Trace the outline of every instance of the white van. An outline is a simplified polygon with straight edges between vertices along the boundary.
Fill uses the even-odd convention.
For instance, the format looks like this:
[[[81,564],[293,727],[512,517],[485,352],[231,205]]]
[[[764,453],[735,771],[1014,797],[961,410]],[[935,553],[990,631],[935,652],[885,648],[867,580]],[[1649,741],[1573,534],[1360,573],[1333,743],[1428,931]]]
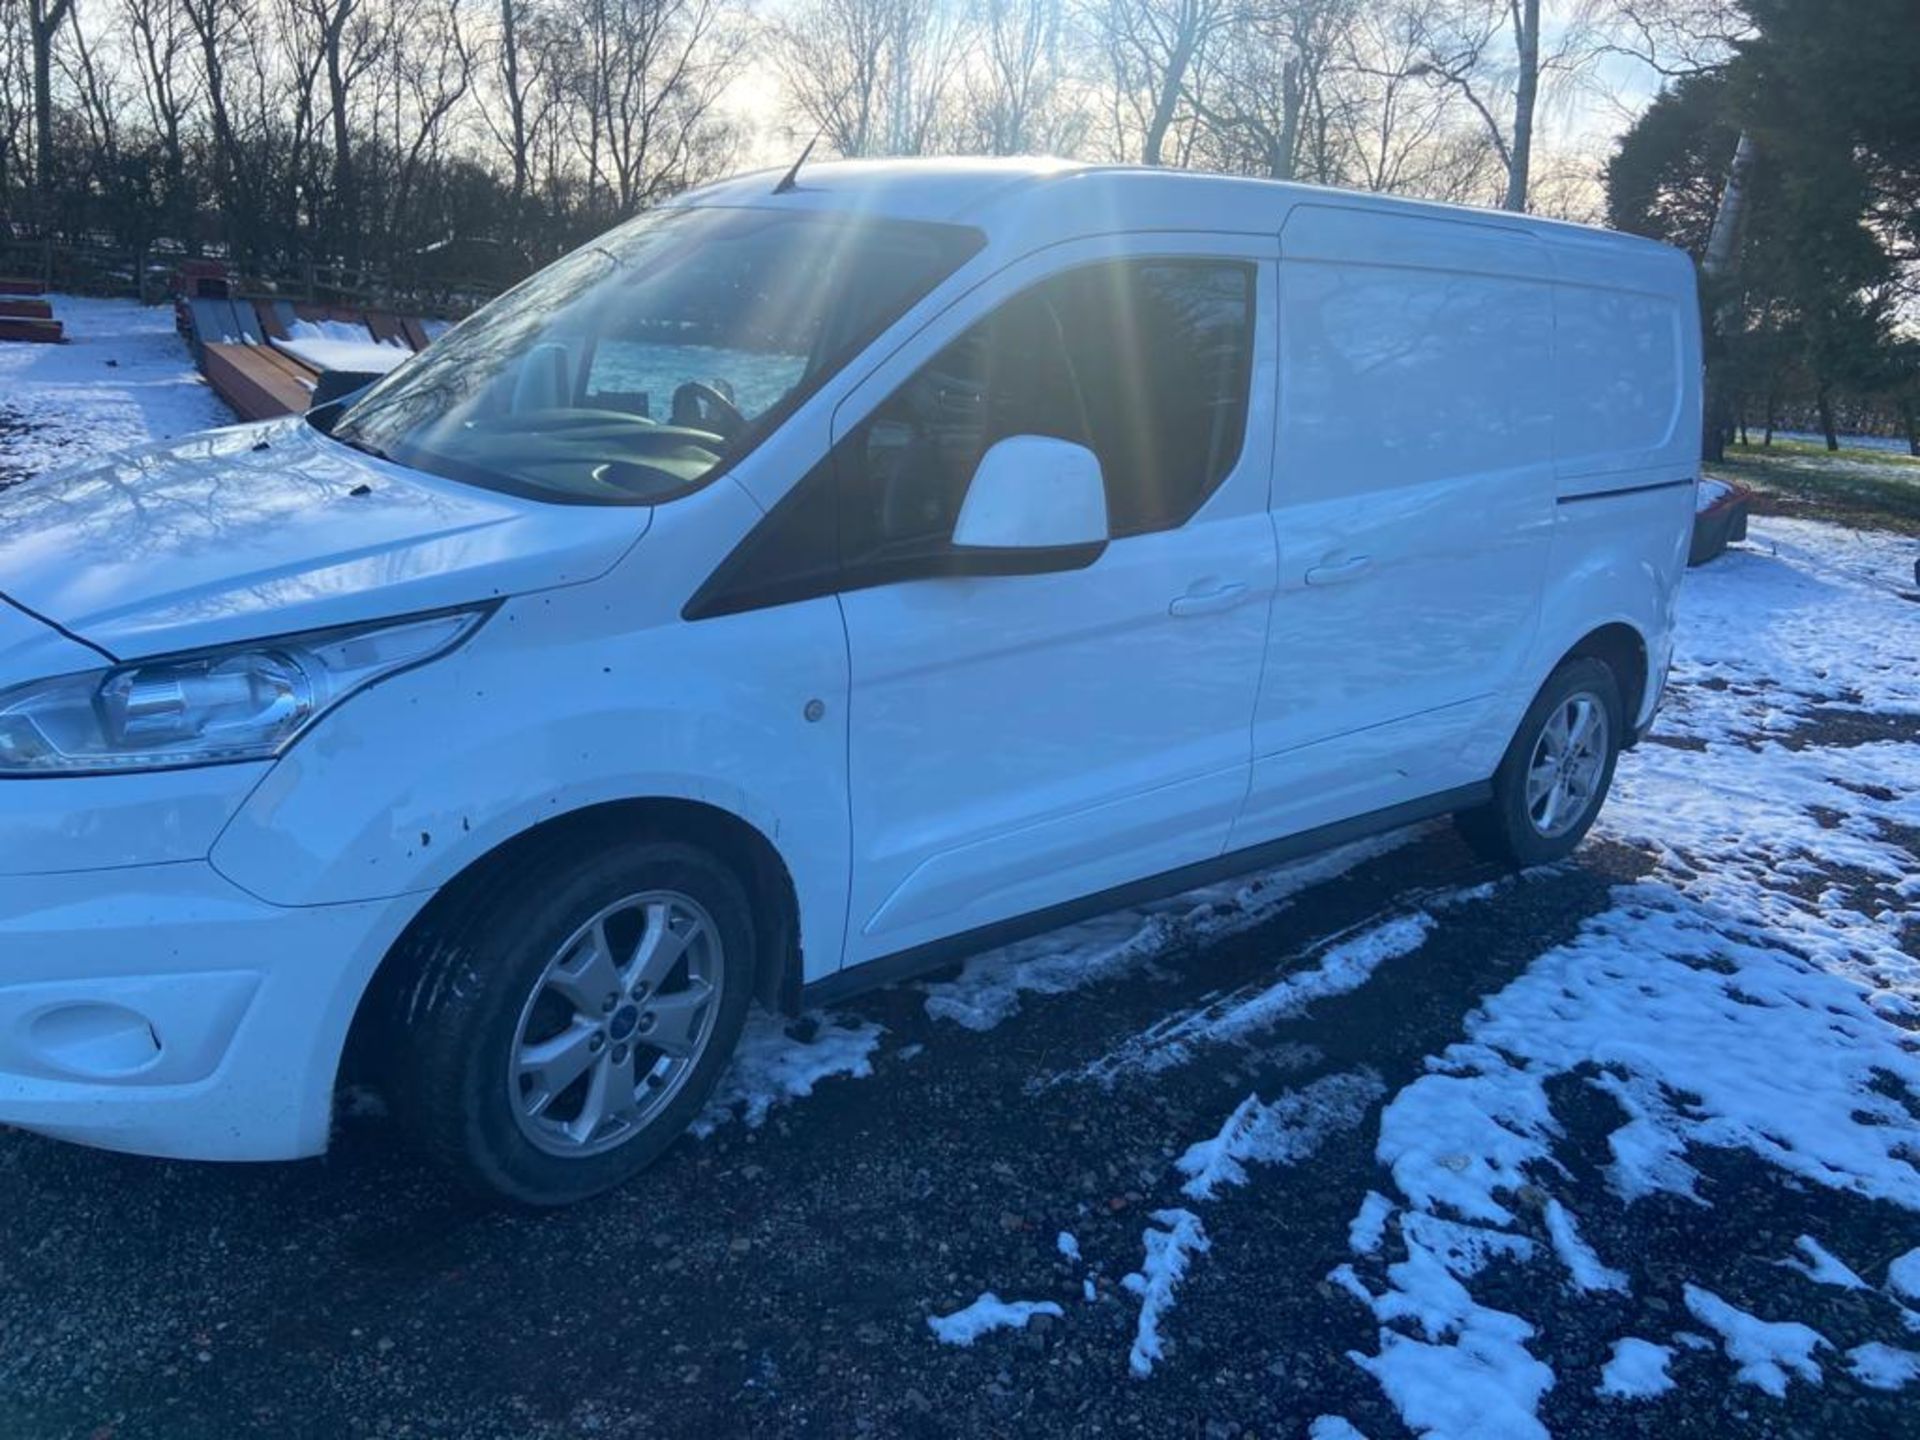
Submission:
[[[391,1104],[428,1146],[471,1180],[526,1203],[561,1203],[612,1186],[662,1152],[706,1099],[755,999],[785,1007],[828,1000],[1064,920],[1443,812],[1484,852],[1523,865],[1563,856],[1579,841],[1660,698],[1693,509],[1701,364],[1692,266],[1681,253],[1620,234],[1379,197],[1158,171],[973,161],[837,164],[730,180],[651,211],[525,282],[356,399],[295,418],[160,445],[9,491],[0,510],[0,1121],[90,1144],[179,1157],[270,1159],[321,1152],[348,1037],[378,1061]]]

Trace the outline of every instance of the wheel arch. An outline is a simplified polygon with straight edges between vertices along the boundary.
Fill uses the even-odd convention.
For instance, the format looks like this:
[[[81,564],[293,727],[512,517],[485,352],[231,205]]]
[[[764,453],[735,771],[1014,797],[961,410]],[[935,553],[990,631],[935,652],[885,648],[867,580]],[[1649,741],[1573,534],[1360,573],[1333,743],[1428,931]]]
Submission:
[[[754,994],[762,1004],[790,1013],[798,1009],[803,973],[798,898],[786,861],[772,841],[756,826],[732,812],[702,801],[659,797],[602,802],[547,819],[506,839],[459,870],[418,912],[387,951],[362,989],[339,1062],[339,1082],[379,1073],[379,1049],[413,967],[425,956],[426,942],[447,915],[472,902],[502,875],[538,856],[593,843],[596,837],[656,833],[704,846],[733,868],[748,889],[755,925],[756,968]]]
[[[1648,646],[1644,637],[1636,627],[1623,621],[1613,621],[1592,629],[1563,654],[1554,666],[1555,670],[1569,661],[1582,658],[1596,659],[1609,666],[1619,686],[1629,745],[1635,738],[1641,710],[1652,681]]]

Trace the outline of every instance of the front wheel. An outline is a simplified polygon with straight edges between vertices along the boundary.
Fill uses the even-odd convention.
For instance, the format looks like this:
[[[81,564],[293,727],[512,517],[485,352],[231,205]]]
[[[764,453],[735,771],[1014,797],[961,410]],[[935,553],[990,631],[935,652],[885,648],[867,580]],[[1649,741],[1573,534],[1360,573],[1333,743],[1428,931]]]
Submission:
[[[1619,686],[1610,668],[1598,659],[1578,658],[1558,667],[1530,706],[1494,778],[1492,801],[1455,817],[1463,837],[1484,857],[1517,867],[1549,863],[1569,855],[1593,825],[1609,790],[1625,728]]]
[[[746,892],[733,872],[705,850],[669,840],[613,840],[593,852],[550,855],[481,898],[441,934],[423,937],[417,974],[401,998],[401,1028],[389,1086],[396,1108],[429,1150],[470,1182],[516,1202],[544,1206],[570,1203],[620,1184],[659,1157],[705,1104],[738,1039],[753,989],[753,929]]]

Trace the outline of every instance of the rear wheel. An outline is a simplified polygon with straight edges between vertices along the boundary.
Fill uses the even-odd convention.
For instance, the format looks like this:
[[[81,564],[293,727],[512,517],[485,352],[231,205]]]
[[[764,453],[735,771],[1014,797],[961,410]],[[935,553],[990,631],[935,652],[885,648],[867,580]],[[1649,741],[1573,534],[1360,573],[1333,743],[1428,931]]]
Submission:
[[[724,864],[700,848],[672,841],[623,840],[591,854],[551,855],[484,896],[440,934],[421,937],[419,967],[400,998],[401,1032],[388,1086],[396,1109],[433,1154],[468,1181],[531,1206],[565,1204],[620,1184],[660,1156],[705,1104],[737,1041],[753,989],[753,929],[745,888]]]
[[[1579,844],[1596,819],[1611,784],[1625,726],[1619,688],[1611,668],[1595,658],[1577,658],[1558,667],[1529,708],[1494,778],[1494,795],[1489,803],[1456,816],[1457,826],[1472,847],[1483,856],[1514,866],[1539,865],[1563,858]]]

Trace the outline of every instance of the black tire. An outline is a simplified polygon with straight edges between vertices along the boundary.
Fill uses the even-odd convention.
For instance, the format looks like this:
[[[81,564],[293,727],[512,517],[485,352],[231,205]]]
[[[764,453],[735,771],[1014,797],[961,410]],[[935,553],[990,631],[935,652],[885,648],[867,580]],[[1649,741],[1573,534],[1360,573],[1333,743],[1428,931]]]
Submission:
[[[746,890],[730,868],[699,847],[665,839],[627,838],[546,853],[507,877],[498,876],[442,924],[416,936],[410,950],[411,971],[395,997],[385,1088],[393,1111],[429,1154],[471,1187],[527,1206],[548,1207],[576,1202],[619,1185],[658,1159],[702,1109],[737,1044],[754,988],[754,929]],[[541,1127],[515,1113],[513,1066],[526,1019],[551,1000],[549,966],[596,916],[632,897],[665,893],[689,898],[711,923],[721,958],[707,1003],[698,1007],[705,1038],[685,1059],[669,1096],[624,1138],[597,1153],[553,1154],[527,1133]],[[644,1053],[625,994],[614,1017],[627,1023],[626,1044],[637,1067]],[[569,1024],[590,1024],[581,1012]],[[609,1045],[604,1032],[594,1053]]]
[[[1564,858],[1578,846],[1600,813],[1611,784],[1626,726],[1618,683],[1610,667],[1595,658],[1575,658],[1555,670],[1527,710],[1494,776],[1494,795],[1489,803],[1455,815],[1456,826],[1465,840],[1482,857],[1516,869],[1545,864]],[[1604,750],[1597,779],[1575,819],[1560,826],[1563,817],[1555,817],[1555,824],[1544,830],[1527,798],[1529,771],[1549,723],[1582,695],[1598,703],[1606,722]]]

